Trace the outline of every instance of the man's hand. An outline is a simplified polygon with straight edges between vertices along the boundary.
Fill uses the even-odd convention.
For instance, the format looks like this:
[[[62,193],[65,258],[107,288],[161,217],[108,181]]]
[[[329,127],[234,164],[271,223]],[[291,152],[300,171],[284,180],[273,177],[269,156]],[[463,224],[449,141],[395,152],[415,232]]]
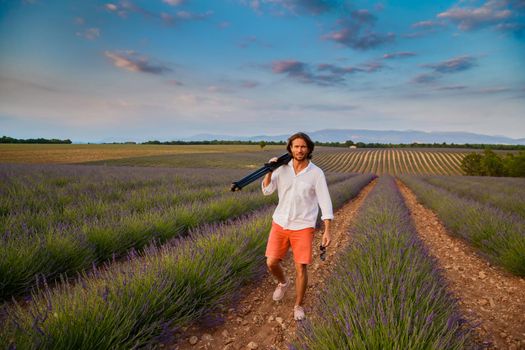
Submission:
[[[322,236],[322,239],[321,244],[325,247],[329,246],[331,242],[330,227],[331,220],[324,220],[324,232]]]
[[[270,184],[271,181],[272,171],[269,171],[265,176],[263,179],[263,186],[266,187]],[[270,163],[275,162],[279,159],[277,157],[273,157],[267,162]]]
[[[330,245],[331,241],[331,236],[329,231],[327,230],[325,230],[322,236],[322,244],[324,247],[328,247]]]

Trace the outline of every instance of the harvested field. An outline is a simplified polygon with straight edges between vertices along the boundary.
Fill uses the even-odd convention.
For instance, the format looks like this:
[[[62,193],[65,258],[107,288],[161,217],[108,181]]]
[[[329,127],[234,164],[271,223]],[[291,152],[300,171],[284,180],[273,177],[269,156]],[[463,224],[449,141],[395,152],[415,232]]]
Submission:
[[[114,159],[167,155],[186,154],[213,153],[250,152],[261,152],[259,145],[151,145],[129,144],[124,145],[120,144],[85,145],[81,144],[0,144],[0,163],[49,163],[68,164],[89,162]],[[284,146],[266,146],[265,150],[282,150]]]

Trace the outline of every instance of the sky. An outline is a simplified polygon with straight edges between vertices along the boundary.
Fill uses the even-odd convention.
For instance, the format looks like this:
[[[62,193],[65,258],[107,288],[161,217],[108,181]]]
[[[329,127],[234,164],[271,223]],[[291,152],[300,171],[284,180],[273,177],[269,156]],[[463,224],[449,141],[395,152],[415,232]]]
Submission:
[[[463,131],[520,138],[525,137],[525,0],[384,1],[304,0],[118,0],[112,1],[0,0],[0,135],[21,138],[68,138],[76,142],[175,140],[205,133],[240,136],[291,134],[297,131],[336,129]]]

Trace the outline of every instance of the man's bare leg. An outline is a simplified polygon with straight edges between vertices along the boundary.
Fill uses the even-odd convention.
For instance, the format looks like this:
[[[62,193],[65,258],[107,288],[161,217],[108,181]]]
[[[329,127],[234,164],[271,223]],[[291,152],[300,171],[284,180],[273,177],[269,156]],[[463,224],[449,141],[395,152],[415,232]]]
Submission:
[[[272,275],[276,277],[280,283],[284,284],[287,282],[284,273],[280,264],[280,259],[278,259],[267,257],[267,265],[269,270],[272,274]]]
[[[308,279],[307,274],[307,265],[305,264],[295,263],[296,273],[296,297],[295,306],[297,306],[302,305],[305,293],[307,286]]]

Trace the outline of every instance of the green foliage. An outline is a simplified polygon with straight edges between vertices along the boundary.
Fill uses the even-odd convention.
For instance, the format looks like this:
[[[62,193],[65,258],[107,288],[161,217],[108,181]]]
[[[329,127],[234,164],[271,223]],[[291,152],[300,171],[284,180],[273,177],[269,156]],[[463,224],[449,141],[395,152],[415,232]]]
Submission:
[[[70,144],[73,142],[69,139],[64,140],[56,139],[46,139],[42,138],[32,139],[17,139],[10,137],[6,136],[2,136],[0,139],[0,143],[14,144],[13,143],[19,144],[23,143],[24,144]]]
[[[484,152],[484,155],[481,162],[482,168],[484,173],[490,176],[504,176],[504,169],[503,160],[490,149],[486,149]]]
[[[480,154],[476,153],[471,153],[464,157],[461,163],[461,168],[467,175],[471,175],[476,176],[482,175],[482,171],[481,162],[482,157]]]
[[[521,151],[518,155],[508,154],[504,157],[498,155],[488,148],[482,154],[476,153],[472,153],[464,157],[461,164],[462,169],[466,175],[477,176],[502,176],[525,177],[525,151]]]
[[[260,148],[263,149],[264,149],[264,147],[268,144],[264,141],[260,141],[259,144]]]
[[[521,151],[517,156],[509,153],[504,159],[505,170],[509,176],[514,177],[525,177],[525,151]]]

